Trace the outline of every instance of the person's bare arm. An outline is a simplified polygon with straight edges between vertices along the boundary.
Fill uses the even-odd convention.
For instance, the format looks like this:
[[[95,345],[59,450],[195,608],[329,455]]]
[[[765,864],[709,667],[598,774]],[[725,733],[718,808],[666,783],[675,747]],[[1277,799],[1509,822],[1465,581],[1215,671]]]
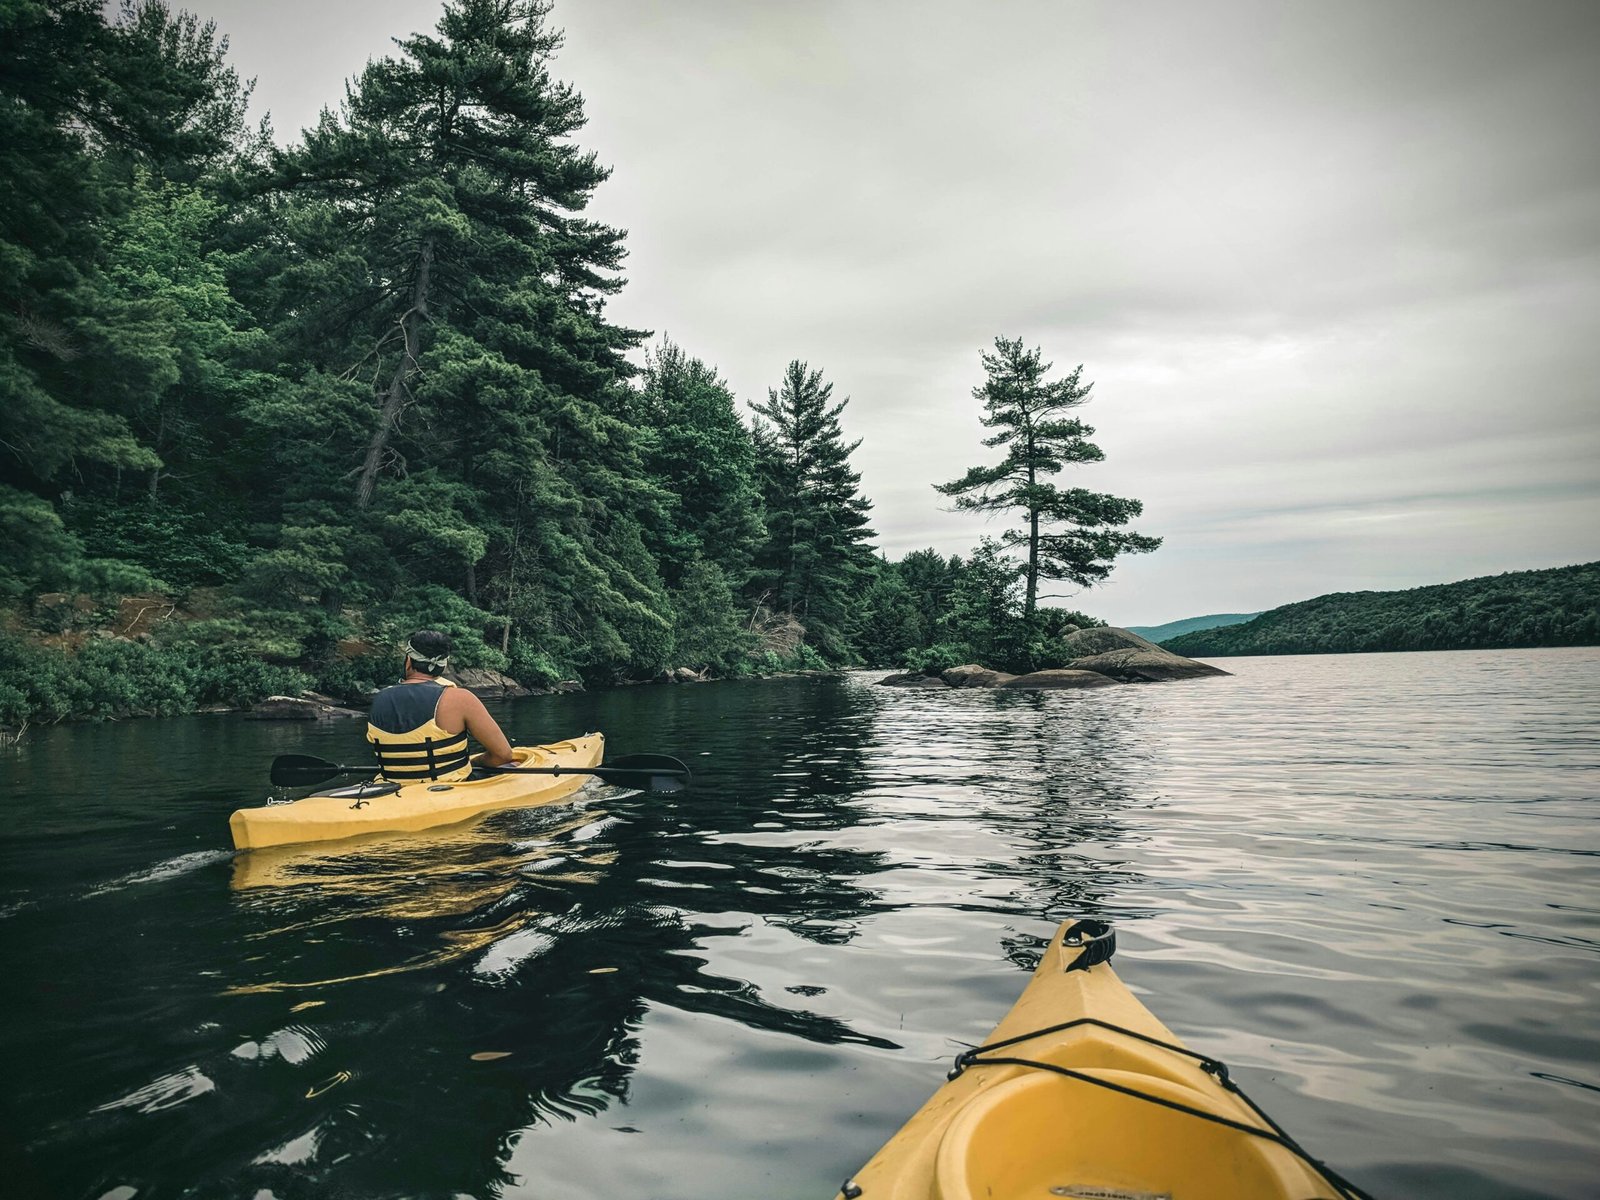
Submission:
[[[484,765],[493,766],[505,765],[513,761],[509,741],[479,698],[464,688],[450,689],[446,698],[464,721],[466,731],[485,748],[481,761]]]

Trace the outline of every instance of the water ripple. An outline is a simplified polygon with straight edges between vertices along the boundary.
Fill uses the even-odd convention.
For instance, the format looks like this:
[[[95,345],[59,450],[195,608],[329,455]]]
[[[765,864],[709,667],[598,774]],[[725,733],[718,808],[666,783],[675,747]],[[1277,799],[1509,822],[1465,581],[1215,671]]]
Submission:
[[[664,797],[590,786],[572,804],[511,813],[428,835],[228,857],[222,816],[260,786],[254,775],[218,787],[214,764],[298,750],[339,758],[359,734],[222,720],[161,722],[162,778],[116,768],[149,753],[137,724],[42,731],[11,842],[0,843],[0,904],[26,980],[6,997],[0,1042],[17,1085],[9,1102],[40,1195],[166,1194],[611,1196],[826,1196],[936,1088],[953,1053],[982,1039],[1020,991],[1056,921],[1089,914],[1118,922],[1120,975],[1190,1043],[1229,1062],[1250,1093],[1312,1149],[1376,1195],[1572,1200],[1593,1195],[1600,1121],[1600,836],[1600,650],[1236,660],[1234,677],[1074,694],[894,691],[867,675],[533,698],[500,710],[519,739],[603,727],[618,752],[661,748],[696,764],[697,787]]]

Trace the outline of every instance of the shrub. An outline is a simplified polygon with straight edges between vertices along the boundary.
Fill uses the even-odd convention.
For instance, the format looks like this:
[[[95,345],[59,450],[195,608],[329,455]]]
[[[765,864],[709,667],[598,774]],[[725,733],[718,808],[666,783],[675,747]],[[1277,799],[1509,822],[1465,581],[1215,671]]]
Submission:
[[[298,670],[265,663],[234,647],[201,645],[193,642],[139,643],[113,639],[91,640],[76,654],[41,647],[14,637],[0,637],[0,659],[6,663],[6,678],[0,678],[0,720],[13,725],[25,720],[55,721],[70,717],[100,719],[134,714],[171,715],[192,711],[203,704],[245,705],[275,693],[293,694],[309,686],[310,678]]]
[[[939,674],[951,667],[973,661],[973,650],[968,644],[939,643],[929,647],[912,650],[906,655],[905,662],[908,671],[919,672],[930,676]]]
[[[808,644],[801,643],[789,657],[781,657],[775,651],[768,650],[753,658],[751,662],[755,670],[762,673],[778,673],[805,670],[827,670],[832,666],[820,653]]]
[[[566,677],[558,663],[547,654],[519,642],[511,647],[509,674],[526,686],[547,687]]]

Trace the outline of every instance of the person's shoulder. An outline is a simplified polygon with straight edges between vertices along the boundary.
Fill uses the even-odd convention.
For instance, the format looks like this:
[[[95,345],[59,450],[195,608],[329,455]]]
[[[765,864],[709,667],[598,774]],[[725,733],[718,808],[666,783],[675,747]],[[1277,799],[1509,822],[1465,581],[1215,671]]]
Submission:
[[[444,684],[439,704],[454,707],[470,707],[481,702],[475,694],[466,688],[452,684]]]

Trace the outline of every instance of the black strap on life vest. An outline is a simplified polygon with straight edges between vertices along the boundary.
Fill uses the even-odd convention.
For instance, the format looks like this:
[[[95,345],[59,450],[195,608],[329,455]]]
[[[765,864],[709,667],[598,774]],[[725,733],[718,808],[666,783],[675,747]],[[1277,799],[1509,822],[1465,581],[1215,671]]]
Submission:
[[[463,731],[447,739],[424,738],[416,742],[387,742],[371,741],[383,778],[392,781],[416,781],[437,779],[441,776],[458,770],[469,764],[468,735]]]

